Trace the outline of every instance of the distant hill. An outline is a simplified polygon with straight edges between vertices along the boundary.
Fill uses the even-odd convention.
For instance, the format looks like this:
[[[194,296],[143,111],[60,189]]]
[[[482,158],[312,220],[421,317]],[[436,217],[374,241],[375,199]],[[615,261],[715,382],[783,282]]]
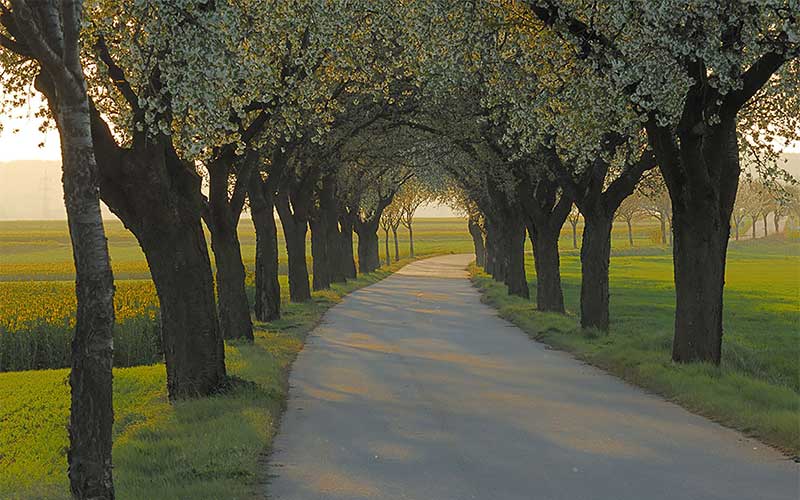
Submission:
[[[61,181],[61,164],[57,161],[26,160],[7,162],[0,162],[0,220],[62,220],[67,218],[63,202],[63,189]],[[104,218],[115,218],[104,206],[103,212]]]

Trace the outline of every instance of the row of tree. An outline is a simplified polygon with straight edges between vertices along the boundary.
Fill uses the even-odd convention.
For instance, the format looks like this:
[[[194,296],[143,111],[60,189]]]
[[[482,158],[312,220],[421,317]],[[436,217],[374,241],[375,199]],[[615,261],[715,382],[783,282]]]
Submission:
[[[798,6],[793,0],[777,0],[757,5],[745,0],[690,0],[691,8],[671,2],[550,0],[467,3],[452,0],[263,2],[259,0],[99,0],[88,2],[2,0],[0,42],[7,113],[28,101],[31,84],[47,98],[42,114],[55,122],[62,139],[65,196],[77,275],[78,312],[72,359],[69,476],[74,498],[114,498],[111,468],[113,283],[98,202],[101,198],[138,240],[147,260],[160,302],[169,399],[205,396],[228,388],[223,339],[253,340],[253,328],[244,285],[245,273],[236,229],[242,212],[249,205],[257,238],[255,318],[266,321],[280,316],[276,211],[285,235],[291,301],[309,301],[312,289],[322,289],[380,266],[378,231],[383,218],[390,230],[413,215],[382,216],[402,188],[413,181],[465,208],[480,262],[515,295],[529,296],[523,253],[526,236],[533,241],[538,309],[564,312],[557,239],[574,203],[583,218],[581,321],[585,327],[609,328],[608,281],[611,224],[620,207],[648,173],[658,168],[672,212],[658,212],[672,228],[677,299],[673,360],[720,362],[722,335],[722,294],[726,249],[740,172],[739,155],[755,156],[764,175],[777,175],[767,143],[797,134]],[[214,277],[202,224],[208,228],[217,271]],[[312,283],[307,266],[306,236],[311,229]]]

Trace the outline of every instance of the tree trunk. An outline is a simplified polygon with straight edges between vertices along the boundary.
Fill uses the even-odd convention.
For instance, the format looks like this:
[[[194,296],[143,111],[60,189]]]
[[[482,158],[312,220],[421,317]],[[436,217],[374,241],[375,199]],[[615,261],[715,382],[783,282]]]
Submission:
[[[763,217],[764,233],[764,237],[767,237],[768,235],[768,222],[767,218],[768,214],[764,212]]]
[[[235,226],[222,229],[218,225],[211,233],[211,243],[215,258],[216,270],[216,284],[220,329],[224,339],[243,339],[249,341],[254,339],[248,299],[245,288],[245,270],[242,260],[241,251]]]
[[[483,267],[485,266],[486,258],[486,251],[482,232],[478,224],[471,216],[468,220],[468,229],[473,241],[474,248],[476,259],[476,265]]]
[[[780,215],[776,212],[773,217],[774,232],[776,234],[780,233]]]
[[[100,197],[136,237],[146,257],[160,302],[162,344],[167,372],[167,386],[170,400],[214,394],[226,380],[223,341],[219,329],[208,250],[201,224],[201,179],[193,167],[178,157],[169,138],[162,135],[152,137],[143,132],[134,134],[130,148],[120,147],[100,113],[90,104],[92,137],[99,173]],[[54,91],[48,78],[37,78],[35,86],[53,102]]]
[[[346,214],[339,217],[340,232],[339,237],[339,266],[346,278],[351,279],[356,279],[357,275],[357,270],[355,262],[353,238],[354,228],[354,223],[350,214]]]
[[[397,227],[393,227],[392,229],[394,245],[395,257],[395,262],[398,262],[400,259],[399,250],[398,233],[398,229]]]
[[[245,286],[245,270],[242,260],[237,228],[240,213],[229,202],[228,196],[230,165],[224,159],[209,164],[209,209],[206,213],[206,222],[211,234],[211,245],[215,256],[216,272],[216,284],[220,329],[224,339],[242,339],[250,341],[254,339],[249,307]],[[236,182],[245,182],[250,179],[243,179]]]
[[[524,262],[524,252],[526,229],[524,224],[520,221],[509,221],[504,239],[506,243],[506,253],[507,261],[504,281],[507,286],[509,295],[514,295],[528,299],[530,297]]]
[[[145,229],[141,241],[159,298],[162,327],[162,342],[167,370],[167,383],[171,399],[209,395],[217,391],[225,381],[224,346],[217,319],[209,257],[199,217],[192,224],[155,226]]]
[[[537,277],[537,310],[563,313],[565,312],[563,294],[560,276],[560,259],[558,245],[560,231],[535,229],[529,232],[533,249],[535,270]]]
[[[363,274],[372,272],[380,267],[379,250],[379,244],[377,232],[377,224],[373,222],[361,224],[357,232],[358,236],[358,247],[359,272]]]
[[[304,213],[299,213],[299,207],[293,202],[295,213],[290,209],[288,193],[279,193],[276,199],[276,206],[283,230],[288,260],[288,274],[290,301],[299,303],[311,300],[311,291],[309,285],[309,278],[306,257],[306,239],[308,228],[308,223]]]
[[[612,218],[603,214],[587,211],[584,215],[584,229],[581,250],[581,262],[582,274],[580,303],[581,307],[581,326],[585,328],[597,328],[603,331],[607,331],[609,326],[609,272],[611,241]]]
[[[410,220],[407,226],[409,233],[410,256],[412,259],[415,258],[414,241],[413,234],[413,230],[411,221]]]
[[[650,141],[659,159],[659,166],[669,189],[673,207],[673,224],[674,244],[673,249],[676,296],[675,327],[672,358],[677,362],[703,361],[717,364],[721,361],[723,293],[726,255],[730,231],[730,222],[740,174],[735,117],[724,119],[704,135],[697,135],[690,127],[681,133],[678,141],[667,131],[656,129],[648,130]],[[692,174],[689,178],[683,172]]]
[[[488,274],[494,276],[495,269],[496,251],[493,234],[493,230],[487,219],[485,225],[486,232],[485,243],[485,248],[486,254],[484,270]]]
[[[389,229],[384,229],[385,235],[385,261],[387,266],[391,266],[391,259],[389,251]]]
[[[632,231],[632,222],[629,220],[626,221],[628,230],[629,245],[632,247],[634,246],[634,243]]]
[[[319,217],[324,226],[326,259],[325,264],[330,283],[345,283],[349,275],[347,269],[341,265],[343,261],[341,244],[342,238],[339,226],[339,213],[336,198],[336,177],[332,172],[322,176],[322,188],[319,195]]]
[[[330,257],[328,253],[328,229],[324,220],[318,214],[317,217],[312,217],[309,222],[311,233],[312,275],[312,284],[313,290],[320,290],[329,289],[331,283],[330,268]]]
[[[756,234],[756,230],[757,216],[751,216],[752,226],[752,239],[756,240],[755,239],[757,238]]]
[[[723,224],[718,211],[687,212],[679,203],[674,209],[675,244],[673,249],[676,296],[675,338],[673,344],[673,359],[680,362],[705,361],[720,363],[722,332],[722,296],[724,280],[725,257],[729,235],[728,224]]]
[[[70,446],[67,455],[69,467],[68,472],[73,498],[114,499],[114,489],[112,475],[112,427],[113,423],[112,388],[113,333],[115,319],[114,300],[114,284],[98,196],[98,170],[91,138],[91,121],[88,101],[85,91],[76,96],[64,95],[56,105],[56,121],[60,132],[63,172],[64,197],[76,273],[77,314],[71,349],[71,369],[70,373],[71,401],[69,425]],[[81,88],[85,88],[81,77]]]
[[[280,317],[280,285],[278,279],[278,251],[277,228],[274,212],[274,191],[273,184],[269,179],[262,181],[259,175],[253,175],[250,182],[249,195],[251,215],[256,235],[255,280],[255,294],[254,307],[255,317],[260,321],[272,321]]]
[[[738,241],[740,237],[739,232],[739,222],[734,219],[735,237],[736,240]]]
[[[660,223],[660,227],[661,241],[662,244],[666,245],[667,241],[666,228],[665,218],[666,217],[662,216],[659,219]]]

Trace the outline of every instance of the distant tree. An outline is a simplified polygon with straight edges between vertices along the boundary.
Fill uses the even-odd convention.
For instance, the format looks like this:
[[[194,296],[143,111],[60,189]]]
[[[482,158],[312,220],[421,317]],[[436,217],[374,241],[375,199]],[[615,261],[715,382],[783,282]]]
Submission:
[[[629,245],[633,248],[634,244],[632,226],[633,223],[643,212],[644,201],[642,196],[638,193],[634,192],[633,194],[623,200],[616,212],[615,217],[619,220],[623,221],[627,224]]]
[[[402,225],[408,229],[409,236],[410,257],[415,258],[413,231],[413,224],[414,216],[419,207],[431,199],[431,192],[418,180],[414,178],[402,186],[396,197],[396,201],[400,208],[400,220]]]
[[[386,208],[381,215],[380,225],[385,234],[385,259],[387,266],[391,264],[391,260],[389,248],[389,232],[393,232],[394,241],[395,261],[399,261],[399,246],[397,234],[397,231],[401,222],[400,219],[401,214],[399,204],[395,201]]]
[[[643,212],[659,221],[660,225],[660,231],[661,243],[672,245],[673,234],[671,229],[672,223],[672,207],[670,197],[660,172],[656,171],[651,171],[651,173],[642,180],[638,187],[638,191],[642,197],[642,206]]]
[[[734,230],[734,236],[737,241],[740,237],[740,229],[745,219],[749,216],[755,221],[761,209],[759,193],[753,181],[742,181],[738,190],[732,213],[732,223]],[[753,237],[755,240],[755,222],[753,225]]]
[[[573,248],[576,249],[578,248],[577,230],[577,226],[581,219],[581,215],[579,209],[574,205],[573,205],[568,216],[568,221],[570,222],[572,229],[572,234]]]

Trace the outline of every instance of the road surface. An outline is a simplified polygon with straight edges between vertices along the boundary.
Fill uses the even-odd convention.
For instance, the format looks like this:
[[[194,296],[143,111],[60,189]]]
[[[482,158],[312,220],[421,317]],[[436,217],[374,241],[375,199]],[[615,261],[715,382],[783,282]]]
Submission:
[[[482,303],[463,270],[471,256],[457,255],[419,261],[375,285],[357,291],[328,311],[294,364],[289,401],[271,459],[267,497],[279,500],[354,499],[419,500],[562,500],[603,499],[616,500],[698,499],[789,500],[798,498],[798,466],[774,450],[616,379],[569,356],[533,341]]]

